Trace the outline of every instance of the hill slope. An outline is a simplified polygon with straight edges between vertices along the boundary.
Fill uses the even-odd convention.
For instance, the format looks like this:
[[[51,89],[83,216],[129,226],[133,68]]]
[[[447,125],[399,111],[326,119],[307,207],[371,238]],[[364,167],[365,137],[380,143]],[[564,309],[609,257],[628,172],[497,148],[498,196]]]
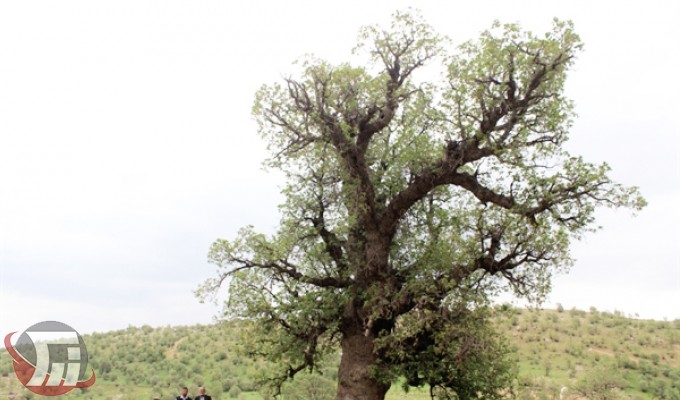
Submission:
[[[626,318],[618,313],[572,310],[566,311],[560,308],[556,310],[534,310],[510,309],[497,319],[498,330],[505,334],[516,349],[519,372],[514,391],[520,399],[557,399],[562,388],[564,399],[596,398],[647,399],[680,399],[680,321],[645,321]],[[239,355],[238,345],[242,332],[239,322],[223,322],[219,324],[156,328],[146,326],[84,336],[91,363],[98,375],[97,385],[87,391],[75,390],[64,397],[74,399],[170,399],[177,395],[179,385],[188,385],[193,395],[199,385],[207,386],[214,399],[263,399],[255,380],[268,368],[265,364]],[[323,376],[302,376],[286,389],[286,399],[332,399],[337,360],[330,360]],[[2,350],[0,354],[0,397],[37,398],[21,386],[14,376],[8,354]],[[428,399],[427,389],[411,390],[407,395],[396,385],[388,394],[389,399]]]

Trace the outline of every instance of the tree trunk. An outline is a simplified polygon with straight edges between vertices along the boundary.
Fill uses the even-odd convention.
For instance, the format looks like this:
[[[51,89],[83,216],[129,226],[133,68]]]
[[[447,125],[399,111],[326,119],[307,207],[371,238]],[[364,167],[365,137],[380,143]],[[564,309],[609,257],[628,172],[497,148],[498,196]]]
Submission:
[[[370,368],[376,359],[373,353],[373,346],[374,338],[372,334],[366,336],[357,329],[352,329],[351,333],[345,335],[341,342],[342,354],[341,361],[338,373],[338,386],[336,400],[384,400],[386,394],[391,385],[379,382],[372,378],[370,374]]]

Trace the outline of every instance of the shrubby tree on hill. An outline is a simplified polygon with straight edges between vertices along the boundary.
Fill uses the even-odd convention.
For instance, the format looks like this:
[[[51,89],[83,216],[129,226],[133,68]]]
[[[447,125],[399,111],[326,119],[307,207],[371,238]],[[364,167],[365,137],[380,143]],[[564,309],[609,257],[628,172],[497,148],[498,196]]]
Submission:
[[[322,376],[315,374],[307,374],[301,373],[296,376],[294,381],[291,382],[283,387],[282,393],[285,398],[291,400],[334,400],[333,389],[336,387],[334,382]]]
[[[626,387],[626,383],[619,375],[619,371],[611,368],[598,368],[580,379],[572,390],[585,398],[597,400],[613,400],[622,398],[621,390]]]
[[[225,283],[229,287],[224,316],[257,320],[248,336],[254,353],[264,355],[281,367],[271,381],[278,385],[302,370],[315,369],[325,354],[341,348],[337,400],[383,399],[391,384],[401,376],[408,385],[429,384],[437,396],[455,398],[500,397],[511,376],[505,349],[486,324],[487,298],[505,287],[533,300],[547,292],[552,272],[570,265],[569,242],[593,228],[593,212],[599,206],[640,208],[645,204],[635,188],[625,188],[608,178],[608,165],[593,165],[563,149],[572,120],[572,104],[564,95],[565,78],[582,44],[568,22],[555,21],[551,31],[539,37],[514,25],[497,25],[447,55],[446,40],[413,13],[396,13],[389,28],[368,27],[361,30],[357,52],[369,56],[367,65],[333,64],[310,57],[302,61],[300,75],[259,89],[253,111],[271,153],[266,165],[282,170],[287,177],[280,229],[269,237],[246,226],[234,240],[216,240],[208,257],[219,267],[218,275],[197,291],[207,297]],[[446,71],[441,79],[428,81],[417,75],[427,65],[440,65]]]

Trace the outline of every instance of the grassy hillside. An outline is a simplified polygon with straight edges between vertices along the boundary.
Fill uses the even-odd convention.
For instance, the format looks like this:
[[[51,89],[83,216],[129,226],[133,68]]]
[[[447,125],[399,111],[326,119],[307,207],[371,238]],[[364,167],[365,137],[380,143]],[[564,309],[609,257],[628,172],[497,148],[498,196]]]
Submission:
[[[515,310],[510,317],[502,320],[500,325],[517,349],[517,359],[520,369],[517,389],[521,398],[534,397],[544,399],[559,398],[560,388],[567,386],[564,398],[680,399],[680,321],[647,321],[624,318],[620,313],[611,314],[591,309],[589,313],[576,310],[565,311],[560,308],[553,311],[539,311]],[[603,384],[622,388],[619,392],[598,390]],[[596,397],[598,393],[609,392],[609,397]]]
[[[680,321],[652,321],[629,319],[618,313],[614,314],[596,311],[562,310],[533,310],[507,309],[497,320],[498,329],[505,334],[516,349],[518,377],[514,391],[520,399],[557,399],[563,387],[563,399],[603,398],[640,399],[680,399]],[[267,398],[258,392],[257,378],[266,371],[267,365],[239,356],[238,345],[242,333],[241,324],[234,322],[225,322],[215,325],[155,328],[146,326],[85,336],[91,363],[99,377],[94,388],[74,391],[64,397],[74,399],[170,399],[177,395],[178,386],[186,384],[195,395],[197,386],[205,385],[214,399],[260,399]],[[330,360],[323,376],[302,376],[286,389],[285,400],[308,399],[332,399],[337,360]],[[0,398],[14,397],[18,399],[37,398],[21,386],[14,376],[8,354],[0,352]],[[388,399],[429,399],[427,388],[412,390],[406,395],[396,384],[389,394]]]

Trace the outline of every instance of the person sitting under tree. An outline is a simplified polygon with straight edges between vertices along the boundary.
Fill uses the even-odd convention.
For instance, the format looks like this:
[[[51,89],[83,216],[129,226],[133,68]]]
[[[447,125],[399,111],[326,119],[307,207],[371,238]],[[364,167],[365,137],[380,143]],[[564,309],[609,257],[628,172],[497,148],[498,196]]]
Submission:
[[[188,388],[185,386],[181,388],[181,395],[176,397],[176,400],[192,400],[188,395]]]
[[[201,386],[200,388],[199,386],[199,396],[195,399],[198,400],[212,400],[211,397],[212,396],[206,395],[206,391],[205,387]]]

